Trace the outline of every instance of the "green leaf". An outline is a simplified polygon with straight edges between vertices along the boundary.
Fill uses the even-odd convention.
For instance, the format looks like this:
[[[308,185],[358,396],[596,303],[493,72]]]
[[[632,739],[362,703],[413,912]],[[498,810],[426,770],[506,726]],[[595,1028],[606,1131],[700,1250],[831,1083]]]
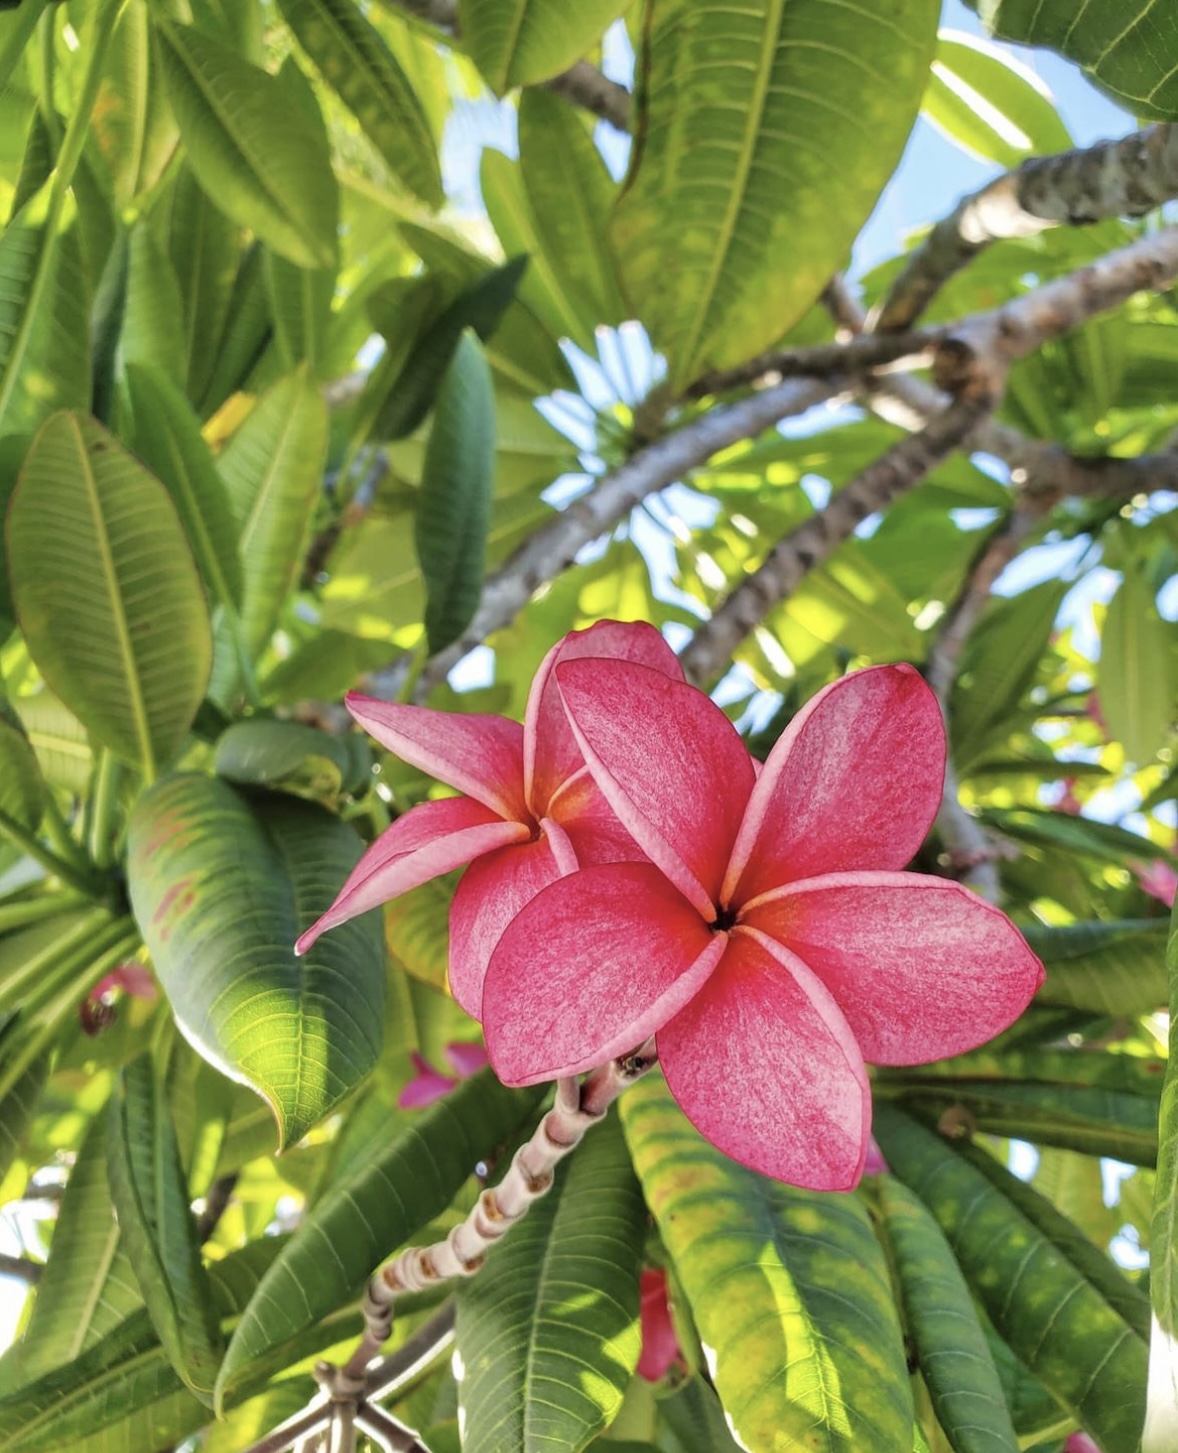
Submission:
[[[188,165],[180,166],[170,193],[168,219],[168,250],[179,285],[184,311],[185,345],[183,354],[188,397],[197,404],[203,399],[212,371],[222,348],[222,334],[227,320],[238,265],[239,229],[204,193]]]
[[[32,431],[55,409],[83,407],[90,401],[89,298],[76,228],[76,209],[68,198],[55,229],[45,220],[52,183],[46,183],[0,235],[0,435]]]
[[[267,287],[274,324],[275,347],[282,369],[291,370],[305,362],[313,376],[320,377],[326,346],[326,339],[331,320],[336,277],[333,270],[300,268],[271,252],[265,258]]]
[[[989,744],[1005,740],[1011,733],[1007,719],[1031,686],[1052,631],[1060,604],[1069,587],[1065,581],[1047,581],[1012,597],[993,600],[968,639],[950,701],[950,737],[958,770],[964,775]]]
[[[661,1080],[647,1077],[620,1100],[621,1119],[645,1195],[687,1297],[709,1359],[709,1369],[737,1440],[752,1453],[775,1453],[786,1446],[811,1447],[839,1453],[870,1447],[884,1453],[909,1453],[913,1415],[900,1330],[886,1266],[862,1202],[853,1195],[801,1191],[754,1174],[705,1143],[684,1118]]]
[[[172,1007],[190,1042],[212,1063],[254,1088],[269,1104],[277,1121],[280,1147],[294,1143],[360,1082],[378,1056],[385,990],[383,945],[378,915],[365,915],[324,938],[303,958],[294,957],[294,939],[325,911],[362,851],[361,841],[347,825],[323,809],[278,794],[247,800],[220,779],[187,774],[168,777],[138,801],[129,825],[128,886],[135,913]]]
[[[151,1319],[172,1366],[196,1395],[209,1402],[223,1347],[211,1288],[201,1262],[200,1249],[174,1133],[164,1098],[158,1094],[151,1057],[143,1054],[122,1070],[111,1100],[108,1157],[110,1181],[120,1229]]]
[[[435,878],[396,897],[384,906],[385,930],[391,953],[409,975],[439,990],[445,989],[449,962],[449,912],[453,897],[453,878]]]
[[[21,1152],[48,1077],[49,1066],[48,1057],[33,1062],[0,1103],[0,1181],[1,1183]]]
[[[303,109],[288,106],[288,89],[275,77],[248,62],[227,45],[193,27],[178,25],[156,18],[158,46],[170,98],[193,172],[220,208],[297,266],[335,267],[339,200],[325,130],[310,123]]]
[[[482,592],[495,464],[495,403],[490,371],[474,333],[464,332],[441,384],[426,453],[415,522],[415,541],[427,592],[424,620],[430,654],[437,653],[459,637],[472,618]]]
[[[183,387],[185,370],[184,305],[170,260],[147,223],[141,221],[130,233],[125,305],[118,352],[123,367],[136,364],[154,368],[178,389]]]
[[[153,776],[177,753],[203,697],[210,667],[211,641],[207,606],[181,526],[165,488],[95,420],[78,414],[56,414],[40,429],[26,457],[8,513],[7,540],[13,596],[29,650],[46,680],[97,741]]]
[[[0,1363],[0,1385],[6,1393],[19,1384],[29,1383],[54,1368],[67,1368],[143,1303],[139,1287],[112,1208],[106,1161],[107,1117],[101,1113],[90,1125],[78,1151],[57,1218],[49,1257],[23,1338]]]
[[[1033,71],[990,42],[957,32],[941,32],[922,104],[923,114],[966,151],[1010,169],[1030,155],[1047,155],[1069,149],[1073,142],[1046,88]]]
[[[258,402],[222,452],[217,464],[236,523],[244,578],[241,611],[242,628],[251,653],[257,655],[268,642],[300,569],[302,547],[319,494],[327,445],[328,411],[321,393],[303,368],[277,382]]]
[[[160,181],[180,141],[175,122],[163,92],[158,65],[151,51],[150,16],[147,0],[131,0],[122,13],[110,44],[105,71],[91,121],[93,137],[110,173],[116,205],[122,212],[134,205]]]
[[[645,1208],[617,1118],[611,1114],[558,1169],[553,1189],[532,1207],[527,1217],[489,1252],[484,1270],[460,1287],[456,1345],[463,1368],[458,1390],[464,1449],[477,1453],[509,1447],[527,1453],[557,1448],[575,1453],[613,1421],[639,1357],[638,1291]]]
[[[19,723],[11,719],[0,705],[0,815],[11,820],[27,831],[35,832],[40,825],[44,807],[45,786],[35,752]]]
[[[131,363],[126,370],[126,384],[131,416],[131,440],[134,450],[166,486],[176,506],[190,546],[213,603],[235,606],[241,603],[242,570],[238,552],[237,531],[223,483],[196,416],[184,395],[161,372]]]
[[[1094,82],[1139,117],[1163,121],[1178,121],[1178,71],[1173,63],[1178,50],[1178,17],[1167,7],[1156,7],[1151,0],[1088,0],[1080,10],[1044,4],[1039,0],[966,0],[980,14],[988,30],[1000,39],[1054,50],[1077,63]]]
[[[230,395],[247,387],[250,377],[270,342],[273,329],[268,291],[265,278],[264,247],[256,241],[241,255],[229,298],[224,329],[218,340],[206,385],[199,399],[199,411],[203,419],[213,414]]]
[[[299,722],[254,718],[232,724],[217,742],[214,769],[220,776],[244,786],[257,786],[314,798],[333,798],[346,791],[357,791],[371,781],[371,753],[362,736],[354,734],[339,738]]]
[[[275,1347],[357,1296],[365,1280],[386,1257],[444,1210],[481,1158],[490,1157],[536,1109],[541,1090],[505,1090],[488,1070],[479,1074],[432,1107],[390,1145],[374,1146],[314,1207],[260,1282],[233,1335],[218,1382],[219,1404],[249,1376],[251,1366]]]
[[[640,67],[643,77],[631,166],[613,221],[613,240],[630,304],[669,359],[672,386],[679,387],[706,368],[734,365],[776,342],[816,300],[874,205],[897,162],[917,112],[936,36],[936,0],[892,0],[866,9],[813,0],[760,0],[737,8],[694,0],[673,0],[652,12]]]
[[[459,19],[463,45],[492,89],[500,96],[513,87],[545,81],[570,68],[592,51],[607,27],[627,9],[632,0],[534,0],[459,0]]]
[[[879,1181],[879,1199],[900,1282],[906,1323],[914,1341],[920,1368],[928,1388],[937,1418],[955,1453],[1014,1453],[1019,1447],[999,1377],[967,1286],[955,1258],[937,1224],[923,1205],[904,1185],[889,1174]]]
[[[1163,620],[1157,609],[1154,587],[1147,573],[1148,560],[1139,554],[1128,562],[1121,585],[1109,605],[1102,632],[1098,679],[1098,700],[1112,737],[1121,741],[1127,757],[1140,768],[1150,764],[1165,745],[1175,726],[1175,704],[1178,700],[1178,665],[1172,649],[1173,625]]]
[[[1170,1024],[1169,1029],[1170,1057],[1162,1094],[1159,1133],[1159,1151],[1150,1239],[1151,1266],[1150,1293],[1154,1323],[1150,1359],[1150,1380],[1142,1445],[1144,1453],[1167,1453],[1173,1444],[1173,1431],[1178,1415],[1178,900],[1171,916],[1165,959],[1169,985]]]
[[[1167,983],[1162,963],[1165,941],[1165,925],[1157,921],[1115,921],[1083,922],[1058,927],[1028,926],[1022,931],[1033,949],[1043,961],[1048,974],[1036,1002],[1088,1009],[1115,1017],[1152,1012],[1167,1002]]]
[[[1147,1346],[1102,1292],[1010,1199],[979,1166],[890,1106],[876,1105],[875,1132],[890,1168],[927,1204],[949,1242],[965,1276],[1000,1334],[1035,1375],[1068,1406],[1107,1453],[1134,1453],[1140,1435],[1147,1364]]]
[[[78,794],[87,791],[93,764],[93,756],[86,731],[74,716],[50,691],[43,690],[36,695],[20,698],[15,708],[47,782]]]
[[[420,336],[407,359],[390,394],[374,422],[373,433],[377,438],[393,440],[412,434],[432,408],[464,332],[470,328],[483,342],[492,335],[512,302],[528,259],[516,258],[475,278]]]
[[[428,120],[413,87],[381,35],[362,14],[352,0],[279,0],[279,7],[300,45],[354,116],[391,171],[433,209],[444,201],[440,166]]]
[[[548,264],[560,275],[563,295],[569,299],[590,338],[599,324],[618,325],[627,315],[606,224],[618,190],[578,113],[566,102],[545,90],[525,90],[519,105],[520,170],[543,253]]]

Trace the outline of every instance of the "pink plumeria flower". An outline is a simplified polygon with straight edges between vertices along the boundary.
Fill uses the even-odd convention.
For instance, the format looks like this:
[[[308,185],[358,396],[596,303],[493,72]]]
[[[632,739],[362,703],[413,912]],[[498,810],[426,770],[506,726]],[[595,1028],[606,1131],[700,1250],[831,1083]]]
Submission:
[[[869,1137],[865,1161],[863,1168],[863,1175],[877,1175],[889,1173],[889,1168],[885,1158],[874,1137]]]
[[[1076,795],[1075,788],[1078,779],[1074,776],[1063,779],[1061,795],[1056,805],[1056,810],[1071,815],[1082,815],[1083,805]]]
[[[640,1305],[641,1355],[636,1369],[637,1375],[650,1382],[659,1382],[674,1364],[681,1359],[681,1351],[669,1308],[666,1271],[660,1269],[642,1271],[640,1278]]]
[[[1135,864],[1135,871],[1139,885],[1145,893],[1161,902],[1168,907],[1173,907],[1178,886],[1178,873],[1167,863],[1159,858],[1146,864]]]
[[[421,1055],[415,1051],[410,1055],[416,1074],[401,1091],[397,1103],[400,1109],[416,1109],[425,1107],[450,1093],[461,1081],[469,1078],[488,1063],[488,1056],[482,1043],[454,1042],[445,1046],[445,1053],[455,1071],[454,1076],[447,1076],[438,1071]]]
[[[1097,1444],[1088,1434],[1081,1431],[1071,1433],[1065,1443],[1065,1453],[1101,1453],[1101,1450]]]
[[[482,1019],[492,1064],[502,1081],[515,1086],[578,1074],[656,1036],[658,1053],[670,1091],[702,1135],[735,1160],[775,1178],[816,1189],[850,1189],[863,1172],[870,1127],[870,1091],[863,1057],[885,1065],[927,1062],[978,1046],[1019,1017],[1043,979],[1042,967],[1007,917],[953,882],[899,871],[919,848],[940,802],[945,758],[944,729],[935,696],[911,666],[885,666],[854,673],[822,691],[791,721],[757,777],[737,731],[711,699],[694,688],[633,663],[569,661],[554,674],[592,776],[650,860],[589,867],[546,887],[514,918],[494,951],[486,977]]]
[[[296,952],[305,953],[323,932],[437,876],[470,862],[451,907],[449,977],[452,995],[467,1013],[479,1018],[485,969],[499,936],[518,911],[543,887],[581,866],[643,857],[596,787],[568,723],[553,674],[555,665],[584,657],[592,670],[598,658],[639,663],[653,675],[683,680],[676,655],[653,626],[606,621],[565,637],[547,655],[531,684],[524,724],[496,715],[465,715],[385,702],[351,692],[345,699],[350,713],[389,751],[466,795],[417,805],[398,819],[366,851],[330,909],[297,940]]]

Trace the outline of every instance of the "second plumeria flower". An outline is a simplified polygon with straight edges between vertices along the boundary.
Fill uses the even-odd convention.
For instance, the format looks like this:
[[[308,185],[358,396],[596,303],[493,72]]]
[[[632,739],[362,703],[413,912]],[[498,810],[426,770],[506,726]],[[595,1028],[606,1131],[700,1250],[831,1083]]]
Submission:
[[[577,660],[590,667],[620,662],[637,663],[657,677],[683,680],[678,660],[658,631],[648,624],[607,621],[568,635],[547,654],[530,688],[524,724],[496,715],[465,715],[390,703],[351,692],[345,699],[351,715],[391,752],[465,795],[416,805],[397,820],[367,849],[328,911],[299,938],[295,951],[305,953],[322,933],[429,880],[468,863],[451,907],[449,977],[452,994],[466,1012],[479,1018],[486,965],[505,926],[539,890],[578,867],[642,858],[642,854],[593,781],[566,717],[553,672],[557,664]]]

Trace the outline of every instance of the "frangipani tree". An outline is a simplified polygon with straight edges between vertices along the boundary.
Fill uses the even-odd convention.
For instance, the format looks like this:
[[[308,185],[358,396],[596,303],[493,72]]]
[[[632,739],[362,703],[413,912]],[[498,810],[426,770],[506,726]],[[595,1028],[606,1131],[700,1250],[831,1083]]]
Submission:
[[[1174,900],[1175,523],[1178,27],[1160,5],[978,6],[993,37],[1059,52],[1125,108],[1122,135],[1082,151],[1028,69],[993,41],[939,33],[933,0],[561,4],[556,0],[94,0],[0,5],[0,679],[0,1169],[15,1342],[0,1360],[0,1442],[14,1453],[377,1447],[445,1450],[995,1450],[1178,1447],[1175,1115],[1166,1078],[1166,905]],[[994,176],[882,266],[849,283],[842,268],[916,125],[931,121]]]

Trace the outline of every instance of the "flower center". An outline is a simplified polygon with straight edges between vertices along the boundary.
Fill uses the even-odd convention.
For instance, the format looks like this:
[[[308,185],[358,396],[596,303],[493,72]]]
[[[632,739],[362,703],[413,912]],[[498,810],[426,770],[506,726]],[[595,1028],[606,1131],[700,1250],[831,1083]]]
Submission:
[[[731,907],[721,907],[718,911],[715,919],[709,926],[713,932],[722,932],[732,929],[736,924],[738,917],[738,910]]]

